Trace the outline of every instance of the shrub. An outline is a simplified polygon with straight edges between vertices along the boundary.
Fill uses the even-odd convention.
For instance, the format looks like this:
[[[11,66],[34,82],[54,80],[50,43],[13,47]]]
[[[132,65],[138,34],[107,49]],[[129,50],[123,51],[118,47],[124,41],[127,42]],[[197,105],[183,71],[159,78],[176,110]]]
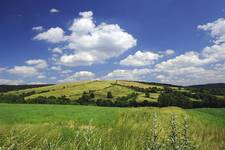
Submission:
[[[151,97],[150,96],[149,92],[145,92],[145,97],[147,98]]]
[[[107,93],[107,98],[109,98],[109,99],[113,98],[112,94],[109,90]]]

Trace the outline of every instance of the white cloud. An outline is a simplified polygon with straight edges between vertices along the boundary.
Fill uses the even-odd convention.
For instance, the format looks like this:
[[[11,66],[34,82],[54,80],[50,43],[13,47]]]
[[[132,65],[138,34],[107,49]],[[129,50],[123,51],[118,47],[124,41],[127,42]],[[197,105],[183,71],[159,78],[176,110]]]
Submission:
[[[78,14],[84,18],[89,18],[93,16],[93,12],[91,11],[87,11],[85,12],[81,12]]]
[[[75,34],[79,36],[80,35],[88,34],[88,33],[92,32],[95,28],[96,26],[92,19],[93,19],[92,17],[93,13],[90,11],[86,12],[81,12],[78,14],[82,17],[77,19],[74,19],[74,21],[70,28],[68,29],[74,33],[72,34]]]
[[[225,42],[225,19],[223,18],[219,18],[219,19],[213,22],[202,25],[199,25],[198,28],[199,29],[206,31],[209,31],[211,36],[216,40],[214,42],[217,44],[224,42]]]
[[[31,65],[38,69],[44,69],[48,67],[48,65],[46,61],[41,59],[30,59],[32,60],[28,60],[27,59],[26,64]]]
[[[97,63],[102,62],[110,58],[119,56],[130,48],[134,47],[136,45],[136,41],[133,37],[133,36],[129,34],[119,27],[119,25],[115,24],[107,24],[103,23],[95,27],[90,25],[91,26],[86,27],[80,26],[82,28],[78,28],[78,30],[74,29],[72,34],[68,37],[69,43],[68,47],[76,51],[73,54],[67,55],[62,56],[61,62],[66,65],[75,66],[78,64],[81,65],[92,65],[93,63]],[[93,23],[94,23],[92,19],[93,18],[81,18],[78,20],[84,20],[82,19],[88,20]],[[87,60],[85,61],[85,57],[80,60],[80,56],[86,56]],[[68,59],[70,60],[68,64]],[[76,21],[75,19],[75,23],[76,25]]]
[[[0,85],[17,85],[25,83],[24,82],[23,80],[16,80],[4,79],[0,79]]]
[[[48,84],[44,82],[31,82],[27,84],[35,85]]]
[[[35,31],[39,31],[37,32],[42,31],[45,29],[41,26],[35,26],[37,27],[33,27],[32,30]]]
[[[76,54],[64,55],[60,58],[61,63],[67,66],[86,66],[91,65],[96,61],[100,62],[96,56],[89,54],[91,53],[85,52],[80,52]]]
[[[70,69],[61,71],[62,74],[67,74],[72,73],[72,70],[68,70]]]
[[[192,51],[190,51],[176,57],[162,62],[156,65],[155,68],[154,72],[156,73],[156,78],[160,80],[160,82],[173,84],[186,85],[195,84],[203,82],[202,78],[209,79],[209,77],[206,78],[206,74],[213,74],[204,68],[203,66],[209,62],[205,59],[201,58],[200,54],[196,52]]]
[[[101,63],[110,58],[117,57],[132,47],[136,46],[136,39],[131,35],[124,30],[117,24],[110,24],[102,23],[98,25],[94,22],[93,17],[93,12],[89,11],[85,12],[79,12],[80,17],[74,19],[73,24],[69,27],[70,35],[64,35],[64,31],[58,27],[54,28],[50,28],[48,31],[41,33],[34,37],[35,40],[45,40],[49,42],[54,43],[64,42],[65,46],[63,49],[68,49],[73,51],[62,55],[59,61],[62,64],[68,66],[86,66],[91,65],[95,63]],[[55,52],[61,53],[60,49],[56,49],[52,50]]]
[[[48,11],[51,13],[59,13],[59,10],[55,8],[53,8]]]
[[[223,61],[225,61],[225,43],[220,43],[222,44],[217,44],[210,46],[204,48],[202,52],[202,57],[204,57],[205,61],[207,61],[209,63],[213,63]]]
[[[171,49],[167,49],[164,53],[166,55],[172,55],[176,52],[175,51]]]
[[[107,74],[105,77],[102,78],[106,79],[118,79],[122,80],[120,79],[129,80],[144,80],[146,79],[146,75],[147,76],[150,74],[151,70],[146,68],[142,69],[138,69],[128,70],[124,70],[120,69],[112,71],[112,72]]]
[[[57,71],[61,71],[62,70],[61,66],[52,66],[51,69]]]
[[[191,51],[181,55],[177,56],[176,57],[160,63],[156,65],[155,70],[158,74],[157,78],[162,82],[185,85],[198,84],[208,83],[219,82],[225,82],[225,75],[223,69],[223,64],[225,60],[225,43],[222,43],[217,45],[217,44],[204,48],[201,52],[197,52]]]
[[[54,53],[62,54],[63,52],[63,50],[61,48],[57,47],[56,47],[52,49],[48,49]]]
[[[191,67],[185,67],[163,72],[159,72],[158,76],[155,78],[157,78],[161,81],[160,82],[173,84],[184,85],[202,84],[206,83],[210,83],[225,82],[225,77],[224,73],[218,71],[214,69],[208,69],[201,67],[195,67],[189,66]]]
[[[6,68],[0,67],[0,73],[6,70]]]
[[[130,55],[126,58],[120,61],[121,66],[122,65],[129,66],[145,66],[153,64],[155,64],[153,63],[161,57],[159,54],[152,52],[149,51],[145,52],[137,51],[134,55]]]
[[[38,74],[37,79],[45,79],[47,77],[44,75],[39,75]]]
[[[29,76],[34,76],[38,74],[38,70],[36,68],[29,66],[16,66],[13,68],[8,70],[9,73],[17,75],[26,77]]]
[[[96,24],[93,18],[93,11],[79,12],[80,17],[75,18],[68,30],[70,32],[65,32],[59,27],[49,29],[48,31],[41,33],[33,38],[37,40],[44,40],[49,42],[59,44],[53,49],[49,49],[55,54],[53,54],[55,65],[50,69],[55,70],[62,71],[60,75],[63,75],[61,65],[72,66],[86,66],[98,63],[102,63],[110,58],[117,57],[136,45],[136,40],[133,36],[116,24],[108,24],[104,23]],[[151,70],[147,68],[143,69],[123,70],[121,69],[115,70],[108,74],[102,79],[118,79],[141,80],[146,80],[149,75],[153,76],[162,82],[187,85],[188,84],[193,84],[209,82],[223,82],[225,79],[224,71],[225,51],[225,20],[221,18],[213,22],[198,26],[198,29],[208,31],[214,40],[214,44],[206,47],[199,51],[188,51],[171,59],[165,60],[154,66],[155,68]],[[121,65],[130,66],[147,66],[155,63],[160,57],[173,55],[175,53],[173,49],[168,49],[165,51],[156,53],[139,51],[134,54],[129,56],[120,62]],[[70,76],[64,80],[59,81],[61,82],[67,82],[80,80],[78,76],[79,73],[75,73],[74,75]]]
[[[54,77],[50,77],[51,80],[56,80],[58,78]]]
[[[168,61],[164,61],[156,65],[157,70],[164,71],[176,71],[176,69],[192,66],[200,66],[204,64],[204,60],[200,59],[200,57],[198,53],[193,51],[189,51],[191,52],[186,52],[186,53],[175,57],[175,58],[167,60]]]
[[[225,82],[224,66],[225,56],[225,20],[221,18],[211,23],[208,23],[204,25],[199,25],[198,28],[205,31],[209,31],[211,36],[213,37],[215,43],[213,45],[205,47],[202,51],[198,52],[191,51],[168,60],[156,65],[155,71],[158,75],[157,78],[162,82],[177,84],[185,85],[198,84],[206,83],[221,82]]]
[[[58,43],[64,41],[65,41],[64,33],[63,29],[60,28],[60,27],[56,27],[54,28],[50,28],[48,31],[40,33],[33,38],[35,40],[46,40],[47,42],[54,43]]]
[[[92,80],[97,76],[93,73],[88,71],[79,71],[81,72],[77,72],[63,80],[59,80],[58,82],[60,83],[69,82],[79,81],[84,80]]]

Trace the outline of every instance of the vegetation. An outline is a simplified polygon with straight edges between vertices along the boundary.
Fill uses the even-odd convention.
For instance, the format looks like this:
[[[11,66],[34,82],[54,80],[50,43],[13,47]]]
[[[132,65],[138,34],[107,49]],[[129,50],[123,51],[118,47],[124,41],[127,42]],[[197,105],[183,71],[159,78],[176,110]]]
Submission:
[[[36,85],[0,85],[0,92],[6,92],[18,90],[27,89],[40,87],[49,86],[53,84],[38,84]]]
[[[0,103],[14,103],[12,104],[0,104],[0,149],[99,149],[124,149],[157,150],[161,149],[182,150],[209,150],[213,149],[218,150],[223,149],[225,145],[224,139],[225,135],[225,109],[220,107],[225,107],[225,89],[220,83],[218,87],[214,85],[207,86],[181,87],[177,86],[152,83],[129,81],[85,81],[82,82],[54,85],[4,92],[0,92]],[[193,109],[188,108],[201,108],[203,107],[213,107],[215,108]],[[142,107],[149,106],[145,108],[129,108],[132,107]],[[81,106],[83,105],[93,105],[91,106]],[[178,106],[178,108],[168,106]],[[106,107],[97,107],[99,106],[108,106]]]
[[[130,81],[86,81],[84,82],[73,83],[68,84],[56,85],[42,87],[23,90],[16,91],[12,91],[5,93],[0,94],[0,102],[5,103],[18,103],[41,104],[55,104],[96,105],[100,106],[123,107],[153,106],[165,107],[166,106],[178,106],[184,108],[191,108],[214,107],[225,107],[225,89],[220,86],[215,89],[215,86],[207,88],[199,87],[183,87],[169,86],[167,85],[163,87],[157,84],[152,84]]]
[[[109,90],[109,92],[107,92],[107,98],[111,98],[109,99],[113,98],[112,94]]]
[[[176,149],[183,150],[192,149],[209,150],[214,149],[216,150],[223,149],[225,145],[224,141],[225,133],[225,109],[221,108],[213,109],[182,109],[173,107],[167,108],[116,108],[89,106],[50,105],[0,104],[0,145],[1,149],[105,149],[119,149],[124,150],[128,149],[132,150],[141,149]]]

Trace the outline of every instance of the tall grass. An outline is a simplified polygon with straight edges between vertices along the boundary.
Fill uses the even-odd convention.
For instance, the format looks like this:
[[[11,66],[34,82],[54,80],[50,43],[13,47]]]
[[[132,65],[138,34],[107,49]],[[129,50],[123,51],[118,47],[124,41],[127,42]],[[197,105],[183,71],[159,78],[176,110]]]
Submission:
[[[17,150],[26,149],[54,149],[93,150],[165,150],[192,150],[196,149],[209,150],[216,150],[223,149],[225,144],[224,143],[225,131],[221,129],[211,128],[209,126],[192,122],[191,118],[188,118],[187,114],[177,111],[173,114],[156,110],[145,109],[139,110],[133,109],[130,111],[122,113],[118,120],[113,124],[109,126],[98,126],[90,121],[88,124],[79,124],[76,122],[67,121],[59,123],[32,124],[5,126],[0,126],[0,150],[11,149]]]

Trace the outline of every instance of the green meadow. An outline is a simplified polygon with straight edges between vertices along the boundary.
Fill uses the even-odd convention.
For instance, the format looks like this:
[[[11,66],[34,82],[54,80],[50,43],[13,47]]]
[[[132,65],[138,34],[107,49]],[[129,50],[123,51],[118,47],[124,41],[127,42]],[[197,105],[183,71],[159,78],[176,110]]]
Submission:
[[[160,108],[152,107],[130,108],[105,107],[91,106],[65,105],[10,104],[0,104],[0,145],[1,149],[116,149],[128,149],[132,150],[137,149],[184,149],[221,150],[225,148],[225,108],[183,109],[176,107],[168,107]],[[172,142],[174,138],[176,142]]]
[[[116,102],[120,102],[132,104],[135,102],[142,104],[158,104],[160,96],[164,93],[170,94],[164,102],[169,101],[193,101],[212,102],[220,103],[224,98],[222,89],[201,91],[200,89],[185,87],[179,87],[168,85],[119,80],[98,80],[94,81],[86,81],[53,85],[10,91],[1,93],[2,98],[5,98],[0,105],[0,150],[11,149],[19,150],[24,149],[47,149],[96,150],[194,150],[224,150],[225,144],[225,108],[206,108],[184,109],[177,107],[152,107],[160,105],[141,105],[149,107],[135,107],[135,105],[121,105],[124,107],[116,107]],[[100,101],[111,102],[110,105],[98,105]],[[40,100],[33,104],[29,104],[29,102],[36,99]],[[62,103],[56,103],[62,99],[67,100]],[[55,101],[51,104],[52,96]],[[3,102],[13,103],[15,104],[7,104]],[[172,104],[168,106],[178,106]],[[111,96],[107,96],[110,92]]]
[[[58,97],[64,96],[64,95],[71,100],[76,100],[80,97],[81,97],[84,91],[88,92],[89,91],[94,91],[95,95],[95,99],[101,98],[106,99],[107,99],[106,94],[110,91],[114,97],[115,98],[119,97],[126,96],[129,94],[136,92],[136,91],[132,89],[128,88],[128,86],[133,86],[141,88],[146,88],[144,89],[155,87],[159,88],[163,88],[163,86],[147,84],[139,83],[138,82],[113,80],[98,80],[96,81],[84,81],[72,83],[57,84],[57,85],[48,86],[36,88],[24,89],[26,90],[12,91],[11,91],[6,94],[16,94],[14,95],[25,94],[30,92],[34,92],[35,93],[25,97],[25,99],[31,99],[36,98],[40,96],[47,97],[53,96]],[[138,101],[148,100],[149,101],[157,101],[159,94],[160,93],[151,93],[151,95],[148,99],[144,97],[144,93],[140,92],[137,92],[139,94],[137,100]]]

